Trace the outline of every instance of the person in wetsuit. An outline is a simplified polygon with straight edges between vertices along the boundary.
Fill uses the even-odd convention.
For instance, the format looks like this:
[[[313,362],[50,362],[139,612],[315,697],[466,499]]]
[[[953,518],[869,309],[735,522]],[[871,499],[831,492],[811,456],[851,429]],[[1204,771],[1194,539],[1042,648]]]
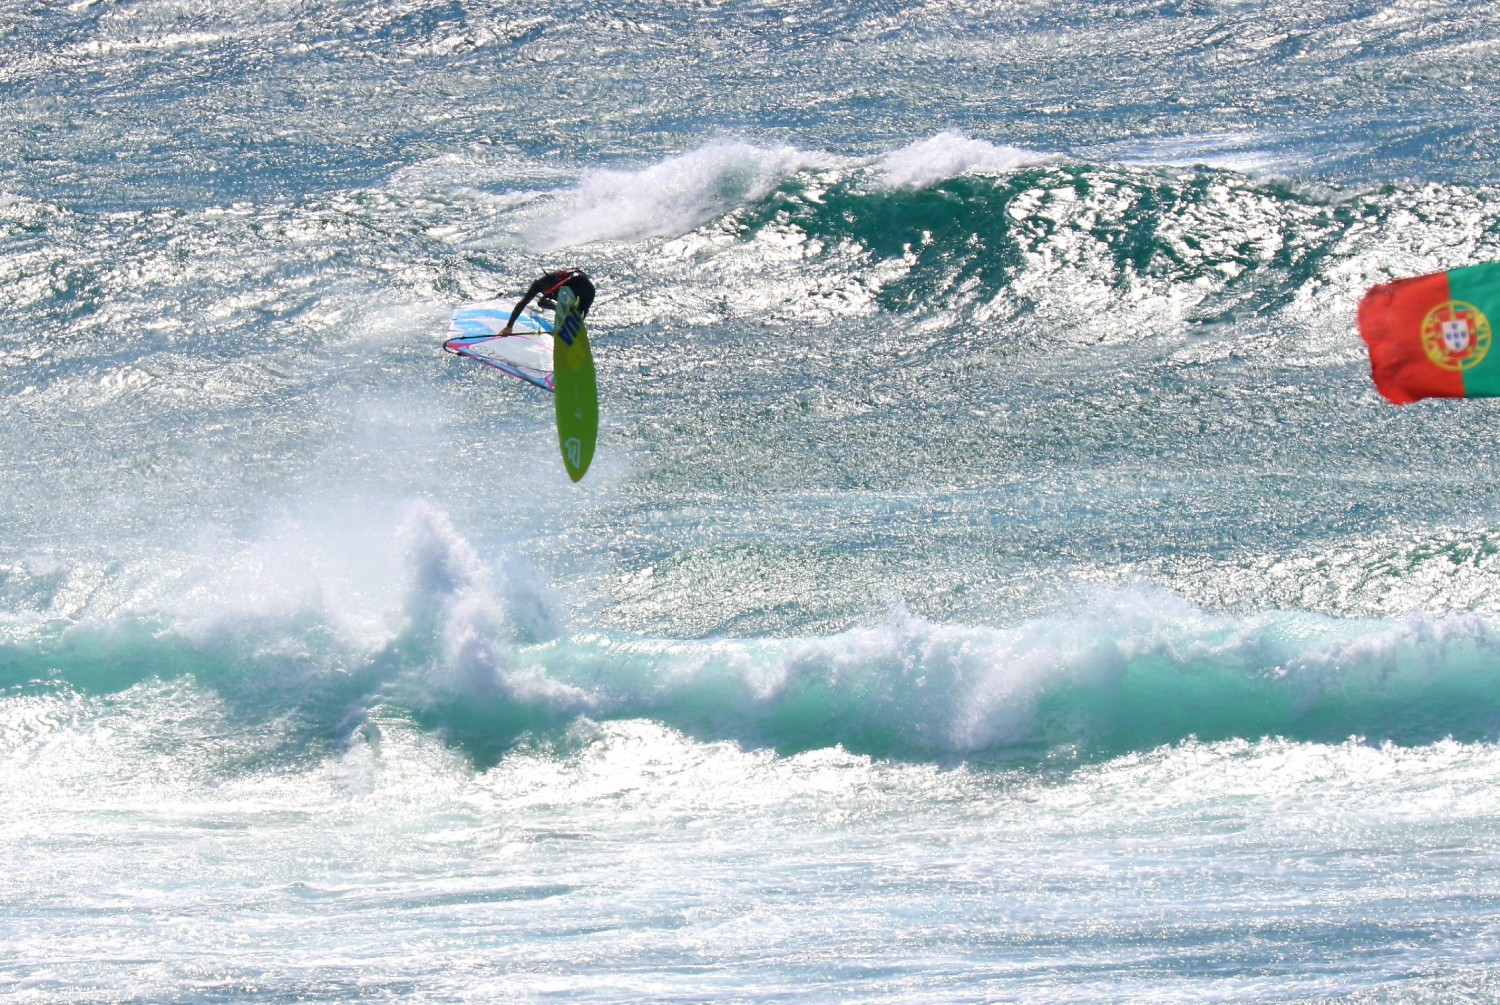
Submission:
[[[532,283],[521,300],[516,305],[501,335],[508,336],[512,334],[512,327],[527,305],[536,297],[542,309],[556,309],[556,295],[565,287],[571,290],[577,299],[579,317],[586,316],[595,296],[595,288],[588,276],[581,271],[564,269],[547,273]]]

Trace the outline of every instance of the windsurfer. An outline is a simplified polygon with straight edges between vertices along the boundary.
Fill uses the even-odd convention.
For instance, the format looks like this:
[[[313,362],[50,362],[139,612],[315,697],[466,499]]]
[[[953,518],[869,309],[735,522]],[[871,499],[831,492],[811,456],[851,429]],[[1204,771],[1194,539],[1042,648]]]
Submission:
[[[577,300],[579,317],[586,316],[595,296],[595,288],[588,276],[583,271],[566,269],[546,273],[532,283],[521,300],[516,304],[507,323],[499,335],[508,336],[512,334],[512,327],[530,302],[536,298],[543,309],[556,309],[556,294],[566,287],[572,291]]]

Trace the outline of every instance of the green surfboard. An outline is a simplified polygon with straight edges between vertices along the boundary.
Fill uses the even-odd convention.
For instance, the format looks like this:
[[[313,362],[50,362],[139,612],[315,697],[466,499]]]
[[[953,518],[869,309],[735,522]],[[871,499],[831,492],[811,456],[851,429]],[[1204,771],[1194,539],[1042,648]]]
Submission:
[[[558,294],[553,329],[554,338],[553,359],[556,420],[559,444],[566,469],[572,481],[577,482],[584,476],[591,462],[596,445],[598,426],[598,403],[595,369],[583,317],[578,314],[576,296],[565,286]]]

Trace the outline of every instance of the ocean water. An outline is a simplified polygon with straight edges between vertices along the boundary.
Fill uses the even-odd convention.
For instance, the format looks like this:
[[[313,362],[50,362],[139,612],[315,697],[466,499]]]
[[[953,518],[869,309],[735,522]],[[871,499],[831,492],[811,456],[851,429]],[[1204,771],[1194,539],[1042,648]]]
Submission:
[[[1371,283],[1500,258],[1498,11],[1450,0],[1234,0],[586,3],[546,9],[502,0],[11,2],[0,18],[0,993],[14,1002],[1465,1002],[1500,996],[1500,414],[1486,400],[1387,405],[1373,391],[1353,309]],[[562,471],[545,394],[439,351],[449,311],[563,265],[587,268],[601,291],[590,320],[603,402],[600,452],[580,485]]]

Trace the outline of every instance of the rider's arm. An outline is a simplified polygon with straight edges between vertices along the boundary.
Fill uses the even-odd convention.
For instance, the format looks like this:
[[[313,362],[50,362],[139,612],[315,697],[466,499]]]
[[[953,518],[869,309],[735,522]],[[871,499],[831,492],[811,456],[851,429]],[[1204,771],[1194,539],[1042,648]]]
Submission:
[[[516,305],[506,325],[501,334],[507,336],[512,334],[512,327],[530,301],[546,288],[548,276],[543,276],[534,281],[528,289],[523,297]]]

